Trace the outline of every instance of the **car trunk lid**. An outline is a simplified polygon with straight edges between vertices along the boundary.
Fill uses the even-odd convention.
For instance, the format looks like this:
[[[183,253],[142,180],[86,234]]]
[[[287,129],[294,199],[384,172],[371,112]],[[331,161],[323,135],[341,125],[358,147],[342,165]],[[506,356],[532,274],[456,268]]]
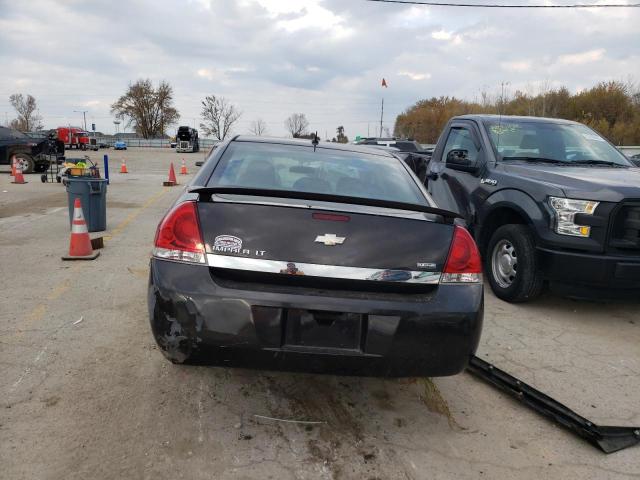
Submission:
[[[447,257],[453,233],[453,225],[433,220],[429,213],[407,212],[391,209],[324,202],[317,202],[311,207],[304,202],[288,199],[264,202],[259,198],[240,200],[234,195],[223,198],[213,196],[198,202],[198,212],[209,265],[215,268],[305,276],[390,282],[437,283]]]

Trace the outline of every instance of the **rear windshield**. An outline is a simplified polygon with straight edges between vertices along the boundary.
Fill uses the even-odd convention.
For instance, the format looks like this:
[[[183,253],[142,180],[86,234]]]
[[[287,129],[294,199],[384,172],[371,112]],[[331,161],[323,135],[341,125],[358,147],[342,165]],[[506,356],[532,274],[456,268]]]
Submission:
[[[319,148],[314,151],[312,147],[291,145],[269,144],[253,142],[233,142],[228,146],[214,172],[208,186],[227,187],[239,187],[341,195],[362,198],[377,199],[428,205],[424,196],[399,159],[392,157],[371,155],[365,153]]]

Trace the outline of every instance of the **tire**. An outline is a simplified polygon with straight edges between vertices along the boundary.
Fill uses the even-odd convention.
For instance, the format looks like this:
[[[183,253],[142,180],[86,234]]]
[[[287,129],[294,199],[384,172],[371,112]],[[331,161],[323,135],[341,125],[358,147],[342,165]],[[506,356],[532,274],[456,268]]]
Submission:
[[[536,298],[542,293],[543,285],[543,277],[539,267],[533,234],[528,226],[516,224],[508,224],[497,229],[492,236],[485,251],[485,272],[493,291],[497,297],[508,302],[517,303],[529,301]]]
[[[41,173],[47,171],[48,167],[48,164],[40,163],[39,163],[35,165],[34,170],[36,172]]]
[[[29,154],[23,153],[15,153],[16,164],[22,166],[22,174],[28,174],[33,172],[35,168],[35,162],[33,158]]]

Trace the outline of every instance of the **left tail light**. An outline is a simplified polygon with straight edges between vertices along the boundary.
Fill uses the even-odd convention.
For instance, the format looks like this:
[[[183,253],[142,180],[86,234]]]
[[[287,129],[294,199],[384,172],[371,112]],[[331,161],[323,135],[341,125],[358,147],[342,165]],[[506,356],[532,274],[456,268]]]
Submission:
[[[156,233],[153,255],[158,258],[177,261],[202,264],[206,263],[205,251],[198,219],[197,210],[195,202],[189,201],[177,205],[167,214],[161,222]]]

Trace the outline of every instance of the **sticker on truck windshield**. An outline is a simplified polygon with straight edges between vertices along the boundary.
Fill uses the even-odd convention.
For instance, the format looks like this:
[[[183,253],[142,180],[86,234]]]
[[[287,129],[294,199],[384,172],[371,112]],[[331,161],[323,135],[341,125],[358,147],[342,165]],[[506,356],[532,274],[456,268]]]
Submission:
[[[234,236],[228,235],[220,235],[215,238],[213,248],[213,250],[217,252],[230,253],[240,253],[242,248],[242,239]]]
[[[584,133],[582,134],[585,139],[595,141],[605,142],[605,140],[599,136],[594,134]]]

